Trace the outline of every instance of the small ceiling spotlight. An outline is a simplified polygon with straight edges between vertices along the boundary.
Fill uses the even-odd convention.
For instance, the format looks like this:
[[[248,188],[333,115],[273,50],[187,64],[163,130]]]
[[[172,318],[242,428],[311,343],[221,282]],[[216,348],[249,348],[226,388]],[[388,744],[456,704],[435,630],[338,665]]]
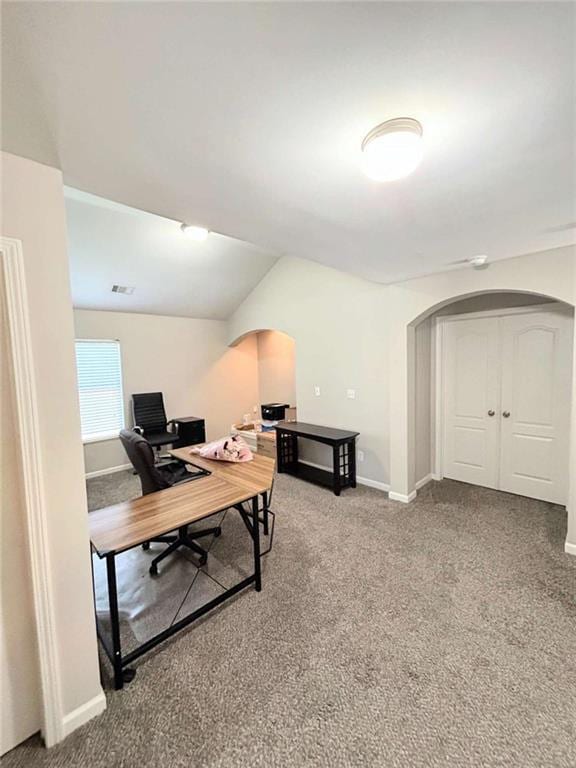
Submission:
[[[475,269],[479,269],[487,265],[488,259],[487,255],[482,254],[480,255],[476,255],[468,259],[468,263]]]
[[[198,242],[202,242],[206,240],[209,234],[209,230],[208,229],[193,225],[188,225],[183,223],[180,228],[186,237],[190,239]]]
[[[465,265],[469,265],[477,270],[481,270],[487,268],[489,265],[488,256],[484,254],[481,254],[473,256],[464,258],[449,262],[447,262],[447,266]]]
[[[363,155],[362,162],[363,169],[367,176],[378,181],[389,181],[404,178],[414,171],[421,161],[423,155],[422,126],[418,121],[412,118],[395,118],[382,123],[370,131],[363,140],[361,147]]]

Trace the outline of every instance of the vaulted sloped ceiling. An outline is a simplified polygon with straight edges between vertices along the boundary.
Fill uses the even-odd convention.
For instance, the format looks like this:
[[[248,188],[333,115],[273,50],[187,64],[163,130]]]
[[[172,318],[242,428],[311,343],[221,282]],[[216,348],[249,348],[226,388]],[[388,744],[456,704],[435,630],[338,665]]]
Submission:
[[[383,282],[449,268],[451,262],[484,252],[493,260],[567,244],[574,240],[574,23],[574,4],[553,2],[231,3],[32,3],[3,3],[4,148],[62,168],[67,185],[179,221],[195,221],[215,231],[253,243],[268,253],[300,256]],[[381,185],[364,177],[359,168],[359,146],[364,135],[380,121],[406,115],[418,118],[424,127],[425,157],[418,171],[401,181]]]
[[[72,296],[75,307],[215,319],[227,319],[274,264],[278,257],[250,244],[212,232],[205,242],[196,242],[183,236],[179,222],[118,204],[69,188],[65,190]],[[113,284],[135,289],[129,294],[112,292]]]

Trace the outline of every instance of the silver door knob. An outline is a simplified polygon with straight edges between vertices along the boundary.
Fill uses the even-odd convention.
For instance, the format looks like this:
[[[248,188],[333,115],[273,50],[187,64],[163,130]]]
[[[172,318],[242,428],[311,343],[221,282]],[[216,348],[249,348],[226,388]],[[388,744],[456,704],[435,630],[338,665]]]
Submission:
[[[491,409],[488,412],[488,416],[493,417],[495,415],[495,411]]]
[[[503,414],[502,414],[504,418],[509,418],[511,414],[510,413],[509,411],[503,411]]]

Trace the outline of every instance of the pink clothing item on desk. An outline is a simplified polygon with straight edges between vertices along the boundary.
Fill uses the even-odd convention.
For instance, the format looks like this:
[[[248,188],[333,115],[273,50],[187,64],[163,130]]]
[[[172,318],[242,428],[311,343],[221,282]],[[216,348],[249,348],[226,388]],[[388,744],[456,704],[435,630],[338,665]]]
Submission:
[[[250,448],[242,437],[238,435],[224,437],[198,448],[191,448],[190,453],[199,455],[204,458],[222,461],[235,462],[233,463],[245,462],[253,460],[253,454]]]

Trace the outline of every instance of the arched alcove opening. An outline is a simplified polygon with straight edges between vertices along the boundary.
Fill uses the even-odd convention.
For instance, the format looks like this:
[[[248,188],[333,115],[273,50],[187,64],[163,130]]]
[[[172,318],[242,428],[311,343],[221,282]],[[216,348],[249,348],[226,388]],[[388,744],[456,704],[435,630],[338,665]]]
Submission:
[[[297,401],[296,386],[296,344],[294,338],[283,331],[270,328],[259,328],[243,334],[234,340],[230,346],[234,347],[249,340],[253,343],[257,373],[259,400],[259,406],[267,404],[276,403],[288,405],[291,411],[287,412],[288,417],[295,419]],[[261,418],[261,413],[252,414],[252,418]]]
[[[569,489],[570,402],[572,390],[573,306],[549,296],[527,291],[502,291],[481,292],[453,297],[426,309],[411,321],[407,329],[409,390],[414,393],[409,402],[411,432],[409,462],[409,477],[412,488],[417,490],[431,480],[446,476],[467,481],[520,493],[525,489],[526,495],[567,504]],[[457,435],[471,443],[484,441],[481,411],[475,414],[476,422],[466,421],[467,427],[456,427],[447,414],[446,400],[453,389],[443,372],[448,366],[447,362],[449,329],[465,327],[473,335],[483,328],[497,328],[492,332],[502,339],[506,327],[521,322],[521,318],[549,316],[552,312],[563,318],[564,345],[561,359],[556,361],[562,370],[566,417],[559,438],[561,445],[562,489],[554,492],[546,489],[541,490],[527,480],[516,485],[504,479],[504,465],[512,460],[501,453],[513,450],[511,441],[499,443],[492,464],[483,476],[481,468],[465,469],[459,474],[448,460],[446,445],[453,445]],[[483,384],[475,382],[472,370],[477,361],[471,351],[470,362],[464,400],[470,394],[470,402],[479,402]],[[547,397],[544,384],[535,384],[530,397],[534,408]],[[498,426],[503,413],[498,408],[488,420],[489,426]],[[512,364],[499,358],[507,353],[501,349],[494,364],[504,369]],[[556,436],[542,438],[542,445],[549,445]],[[460,431],[448,434],[448,423]],[[463,466],[471,458],[461,457]],[[526,440],[531,429],[526,428]],[[547,455],[543,452],[542,459],[543,464]],[[533,354],[538,357],[538,352],[534,347]],[[502,374],[494,374],[494,381]],[[537,439],[531,436],[532,445]],[[467,378],[464,371],[462,382]],[[511,426],[509,421],[502,426]]]

